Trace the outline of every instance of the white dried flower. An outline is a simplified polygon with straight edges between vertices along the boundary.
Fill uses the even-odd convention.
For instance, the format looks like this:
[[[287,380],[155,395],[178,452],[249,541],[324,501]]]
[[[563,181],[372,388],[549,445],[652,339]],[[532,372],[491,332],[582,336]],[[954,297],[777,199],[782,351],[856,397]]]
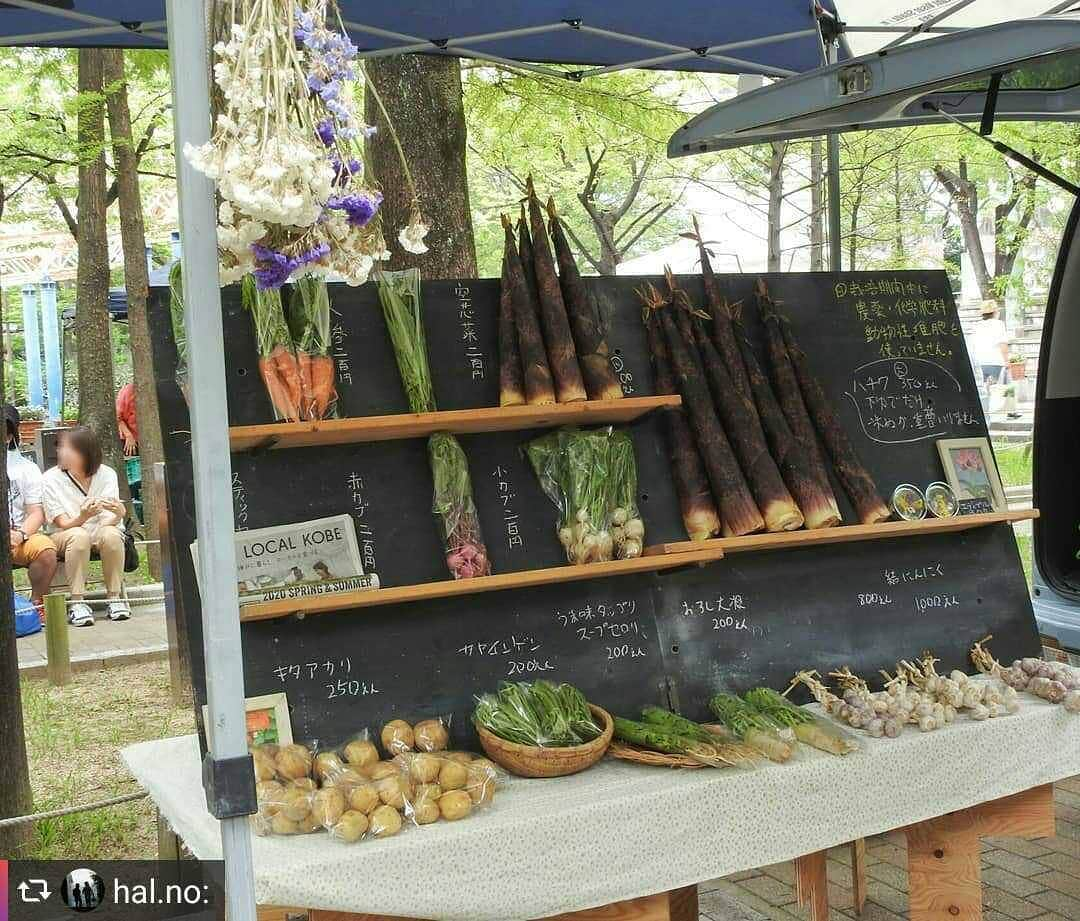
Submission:
[[[429,230],[428,226],[424,223],[418,214],[414,214],[408,225],[399,232],[398,239],[403,249],[414,254],[423,254],[427,252],[429,247],[423,242]]]

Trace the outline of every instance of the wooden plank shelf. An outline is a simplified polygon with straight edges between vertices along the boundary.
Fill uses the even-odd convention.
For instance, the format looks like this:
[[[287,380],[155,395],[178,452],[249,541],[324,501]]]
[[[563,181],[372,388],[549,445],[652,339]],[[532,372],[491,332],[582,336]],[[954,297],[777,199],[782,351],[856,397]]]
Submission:
[[[681,405],[681,397],[675,396],[628,397],[620,400],[590,401],[549,405],[494,407],[415,414],[357,417],[310,422],[280,423],[231,427],[230,432],[231,449],[235,452],[263,449],[308,447],[418,438],[442,431],[463,434],[524,430],[569,425],[621,424],[630,422],[656,409]]]
[[[450,580],[345,593],[320,595],[308,598],[249,603],[240,607],[241,622],[280,618],[296,614],[309,615],[397,603],[419,601],[559,583],[572,582],[669,569],[719,560],[724,556],[723,549],[710,542],[710,546],[695,544],[686,552],[644,556],[635,559],[556,567],[527,571],[497,574],[465,580]]]
[[[891,521],[873,525],[853,525],[822,529],[753,534],[740,537],[718,538],[699,542],[685,541],[648,546],[645,551],[645,557],[684,553],[693,548],[719,547],[725,555],[740,552],[807,547],[829,544],[885,539],[932,534],[957,532],[1000,523],[1014,523],[1039,517],[1038,509],[1022,510],[967,515],[950,518],[929,518],[916,521]]]

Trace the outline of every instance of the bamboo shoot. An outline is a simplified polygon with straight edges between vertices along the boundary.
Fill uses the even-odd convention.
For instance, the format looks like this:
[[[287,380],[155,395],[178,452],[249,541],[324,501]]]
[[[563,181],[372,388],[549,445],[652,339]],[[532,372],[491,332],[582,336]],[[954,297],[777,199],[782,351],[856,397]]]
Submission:
[[[586,391],[590,400],[611,400],[623,398],[623,389],[611,365],[607,343],[601,326],[598,307],[594,294],[581,277],[562,224],[556,212],[554,200],[549,198],[547,205],[550,231],[559,268],[559,279]]]
[[[531,405],[555,404],[555,392],[535,306],[528,289],[522,264],[515,244],[512,226],[508,218],[504,216],[504,256],[508,269],[512,302],[527,401]]]
[[[540,316],[549,363],[554,380],[557,399],[560,403],[584,401],[587,397],[574,343],[541,209],[530,176],[527,185],[529,197],[528,202],[534,263],[540,307]]]
[[[809,367],[805,355],[795,343],[792,332],[786,323],[778,322],[806,407],[831,458],[836,475],[855,509],[861,523],[872,524],[888,520],[891,516],[891,511],[878,492],[872,477],[863,465],[818,380]]]
[[[720,532],[720,520],[707,475],[683,407],[666,407],[662,411],[673,479],[685,528],[689,538],[694,541],[709,539]],[[654,375],[654,388],[657,395],[673,395],[677,392],[668,354],[659,321],[649,313],[645,320],[646,334]]]
[[[512,285],[509,276],[509,260],[504,253],[501,282],[498,321],[499,367],[500,406],[512,406],[525,404],[526,399],[521,360],[518,343],[514,312]]]

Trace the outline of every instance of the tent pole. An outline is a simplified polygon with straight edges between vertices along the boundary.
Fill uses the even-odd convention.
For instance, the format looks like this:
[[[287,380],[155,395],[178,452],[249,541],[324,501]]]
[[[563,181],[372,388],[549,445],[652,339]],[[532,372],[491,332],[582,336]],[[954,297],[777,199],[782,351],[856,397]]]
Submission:
[[[832,272],[842,271],[841,217],[840,158],[838,133],[829,133],[826,138],[827,158],[827,210],[829,230],[829,267]],[[826,44],[827,64],[835,63],[837,56],[836,43],[829,40]]]
[[[183,242],[182,261],[186,335],[193,347],[189,349],[193,464],[200,592],[202,600],[206,683],[209,715],[207,731],[213,751],[204,765],[204,781],[218,779],[226,792],[232,779],[234,800],[208,794],[209,810],[220,817],[229,921],[256,921],[251,845],[244,793],[253,793],[254,782],[246,736],[242,663],[232,510],[231,474],[214,189],[212,182],[192,168],[184,155],[184,146],[205,144],[211,129],[206,0],[167,0],[180,223]],[[246,768],[250,792],[239,782]]]

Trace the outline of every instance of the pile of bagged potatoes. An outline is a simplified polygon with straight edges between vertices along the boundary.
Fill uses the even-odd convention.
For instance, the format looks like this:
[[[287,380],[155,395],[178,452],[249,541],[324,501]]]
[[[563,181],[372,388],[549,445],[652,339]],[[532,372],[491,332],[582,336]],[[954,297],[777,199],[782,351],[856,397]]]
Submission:
[[[382,838],[396,835],[407,821],[415,825],[428,825],[440,820],[457,821],[492,802],[502,774],[490,760],[467,752],[448,751],[449,733],[442,719],[427,719],[413,725],[398,719],[384,725],[379,736],[382,750],[363,732],[338,747],[323,748],[298,744],[257,746],[252,749],[259,809],[254,819],[255,831],[261,835],[307,834],[324,830],[347,843],[369,837]]]

